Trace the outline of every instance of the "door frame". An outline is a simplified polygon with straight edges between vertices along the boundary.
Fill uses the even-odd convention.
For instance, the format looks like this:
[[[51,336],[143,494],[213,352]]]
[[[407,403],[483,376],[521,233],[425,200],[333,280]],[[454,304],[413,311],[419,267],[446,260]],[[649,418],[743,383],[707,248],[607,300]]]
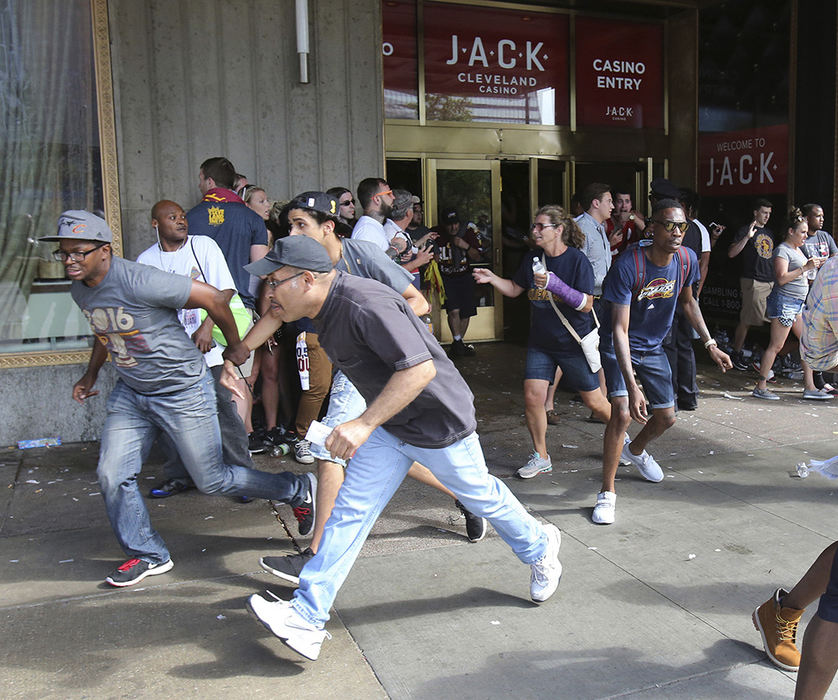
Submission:
[[[438,218],[440,202],[437,197],[437,171],[442,170],[471,170],[488,172],[490,176],[492,235],[492,246],[491,259],[493,268],[497,268],[501,260],[501,195],[500,160],[483,158],[423,158],[423,166],[425,226],[432,227],[439,224]],[[497,303],[499,292],[494,290],[495,304],[491,307],[478,307],[476,316],[471,319],[468,331],[468,341],[503,340],[503,305]],[[446,310],[434,307],[432,311],[432,318],[437,336],[441,342],[451,342],[452,338],[447,322]]]

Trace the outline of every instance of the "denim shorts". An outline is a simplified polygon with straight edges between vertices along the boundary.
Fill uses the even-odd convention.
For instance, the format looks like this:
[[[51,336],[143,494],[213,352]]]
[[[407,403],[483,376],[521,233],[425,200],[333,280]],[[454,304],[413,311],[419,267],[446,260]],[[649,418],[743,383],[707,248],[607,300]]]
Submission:
[[[562,387],[572,391],[581,392],[593,391],[599,388],[598,374],[591,372],[581,347],[577,345],[574,351],[550,351],[529,347],[527,351],[525,379],[541,379],[553,383],[556,367],[561,367],[563,375],[561,381]]]
[[[334,375],[331,388],[327,413],[321,422],[332,428],[343,423],[356,419],[366,410],[366,403],[364,399],[342,371],[337,370]],[[331,456],[325,447],[312,443],[310,447],[311,454],[317,459],[334,462],[345,467],[347,463],[342,459]]]
[[[802,311],[804,301],[784,293],[775,286],[768,298],[766,304],[766,316],[770,319],[776,318],[784,327],[791,327],[796,319]]]
[[[632,365],[642,386],[643,392],[652,410],[673,407],[675,403],[672,382],[671,369],[666,355],[661,346],[652,350],[643,352],[632,350],[631,357]],[[613,348],[601,348],[600,352],[609,398],[623,396],[628,396],[628,391]]]
[[[825,593],[821,596],[817,612],[817,616],[824,620],[831,622],[838,623],[838,555],[837,553],[832,563],[830,578]]]

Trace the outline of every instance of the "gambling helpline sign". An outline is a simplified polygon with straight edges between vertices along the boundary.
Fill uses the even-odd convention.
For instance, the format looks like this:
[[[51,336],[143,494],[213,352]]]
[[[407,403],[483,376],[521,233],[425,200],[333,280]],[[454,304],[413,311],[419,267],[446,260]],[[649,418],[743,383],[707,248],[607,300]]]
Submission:
[[[474,97],[522,97],[546,88],[555,88],[555,110],[556,124],[569,122],[568,49],[568,20],[566,15],[495,9],[489,12],[472,7],[429,2],[424,5],[424,41],[425,89],[428,94]]]
[[[724,132],[699,134],[699,190],[701,194],[715,196],[742,195],[756,195],[774,193],[785,193],[787,189],[788,153],[788,125],[782,124],[762,128]]]
[[[581,126],[611,126],[641,128],[663,128],[663,26],[658,24],[606,21],[594,18],[576,17],[576,98],[577,124]]]

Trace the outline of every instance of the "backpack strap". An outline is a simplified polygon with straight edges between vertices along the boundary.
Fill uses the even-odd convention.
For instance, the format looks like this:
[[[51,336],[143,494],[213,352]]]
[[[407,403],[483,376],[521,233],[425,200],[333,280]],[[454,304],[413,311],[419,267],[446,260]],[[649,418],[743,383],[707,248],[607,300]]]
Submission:
[[[646,263],[645,256],[641,248],[638,246],[633,249],[636,276],[636,280],[631,292],[635,295],[639,293],[643,288],[645,280]]]

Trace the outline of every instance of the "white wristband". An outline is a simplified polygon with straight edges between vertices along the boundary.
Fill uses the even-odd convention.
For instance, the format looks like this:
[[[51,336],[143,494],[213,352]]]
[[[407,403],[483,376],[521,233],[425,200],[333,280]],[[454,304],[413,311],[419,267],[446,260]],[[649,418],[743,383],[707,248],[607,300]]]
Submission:
[[[710,338],[709,340],[704,343],[704,345],[705,349],[709,349],[712,346],[718,346],[717,342],[714,338]]]

